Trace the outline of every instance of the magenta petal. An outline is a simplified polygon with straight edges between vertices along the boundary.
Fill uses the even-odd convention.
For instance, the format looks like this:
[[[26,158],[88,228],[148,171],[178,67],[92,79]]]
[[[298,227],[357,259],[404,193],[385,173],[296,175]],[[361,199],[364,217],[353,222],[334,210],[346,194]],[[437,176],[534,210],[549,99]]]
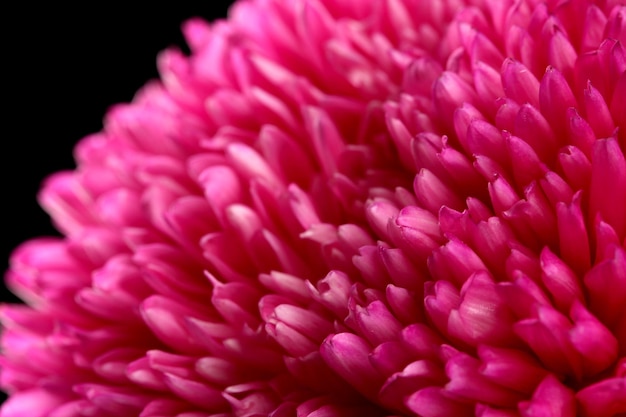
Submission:
[[[593,148],[592,170],[590,196],[591,214],[599,213],[604,221],[611,225],[619,236],[623,238],[626,234],[626,217],[624,213],[626,209],[626,159],[615,137],[596,141]]]
[[[118,383],[123,383],[127,381],[126,369],[134,361],[143,355],[141,351],[137,349],[127,348],[118,348],[110,351],[96,359],[93,364],[94,370],[96,372],[108,380]]]
[[[385,342],[391,341],[395,339],[402,329],[401,325],[394,316],[381,301],[374,301],[363,308],[357,307],[355,317],[357,323],[362,330],[362,333],[371,344],[375,346]]]
[[[584,278],[584,283],[587,291],[588,291],[589,305],[592,310],[601,321],[612,328],[618,328],[619,318],[618,312],[623,310],[622,306],[626,303],[626,251],[618,246],[610,246],[609,253],[605,255],[605,259],[596,265],[588,271]]]
[[[514,178],[517,184],[522,187],[528,185],[529,183],[542,177],[547,169],[534,150],[529,144],[517,137],[509,134],[504,134],[509,154],[511,158]]]
[[[613,256],[613,248],[619,246],[619,239],[612,227],[598,218],[595,227],[597,243],[596,244],[596,251],[597,257],[596,262],[599,262]]]
[[[450,358],[447,362],[445,367],[446,373],[450,380],[445,386],[445,391],[461,398],[502,407],[511,407],[516,405],[519,401],[523,399],[523,395],[500,385],[495,384],[482,376],[479,371],[480,367],[480,361],[463,353],[458,353]]]
[[[547,248],[541,252],[540,261],[542,272],[542,281],[552,296],[557,307],[563,311],[567,311],[575,300],[582,301],[583,297],[582,292],[578,278],[565,262],[560,259]]]
[[[623,71],[616,84],[614,93],[611,101],[610,106],[611,113],[615,121],[622,127],[626,121],[626,116],[623,115],[626,113],[626,102],[623,98],[623,94],[626,89],[626,76]]]
[[[557,24],[552,24],[553,28],[550,32],[548,44],[548,58],[550,65],[560,69],[566,76],[571,76],[574,63],[577,57],[577,53],[574,47],[563,30],[560,29]]]
[[[498,384],[512,389],[516,391],[530,393],[546,375],[547,371],[531,356],[519,350],[497,348],[485,346],[479,346],[478,350],[478,354],[482,362],[479,372],[490,380]]]
[[[327,114],[318,108],[312,107],[307,107],[303,109],[305,125],[308,131],[311,132],[313,144],[317,158],[327,176],[331,176],[336,171],[336,156],[342,151],[344,144],[333,123],[329,118]]]
[[[381,375],[373,368],[368,359],[371,349],[365,341],[357,336],[349,333],[341,333],[328,337],[321,346],[321,352],[322,356],[328,365],[343,378],[365,395],[375,398],[382,382]]]
[[[74,417],[91,413],[97,408],[87,400],[78,400],[74,401],[68,402],[61,406],[57,408],[48,415],[48,417]]]
[[[552,67],[548,67],[541,81],[539,92],[540,106],[542,113],[547,116],[547,120],[554,126],[557,132],[561,132],[565,130],[566,112],[568,108],[576,107],[576,101],[570,87],[561,71]]]
[[[274,271],[269,274],[263,274],[259,275],[259,281],[269,289],[276,293],[295,300],[300,301],[309,300],[310,295],[307,289],[306,283],[299,278],[291,275]]]
[[[473,77],[474,79],[474,85],[479,97],[484,98],[483,103],[484,107],[494,114],[497,112],[498,107],[495,100],[492,100],[493,97],[499,98],[505,96],[499,72],[494,68],[480,61],[478,61],[474,67]]]
[[[391,407],[398,408],[397,404],[402,403],[403,399],[420,389],[431,386],[444,384],[446,380],[446,376],[442,368],[436,363],[426,360],[420,360],[408,364],[407,366],[390,376],[380,390],[380,399],[382,403]]]
[[[253,328],[257,327],[260,323],[257,313],[257,304],[261,294],[257,289],[251,286],[238,282],[222,284],[214,280],[214,287],[211,299],[213,305],[226,321],[236,326],[247,325]]]
[[[576,189],[582,189],[587,187],[590,181],[592,165],[587,157],[579,148],[572,146],[568,146],[561,150],[558,156],[560,165],[565,173],[565,177],[572,186]]]
[[[180,412],[188,409],[188,405],[187,405],[181,401],[178,401],[170,399],[157,399],[146,405],[139,417],[156,417],[176,413],[178,413],[174,415],[181,415]]]
[[[489,271],[483,262],[473,250],[466,244],[457,238],[452,238],[443,246],[434,251],[428,261],[428,267],[432,275],[436,277],[440,280],[445,280],[451,282],[460,287],[466,282],[468,278],[478,271]]]
[[[522,320],[514,325],[515,332],[524,340],[540,359],[545,367],[561,374],[573,375],[577,378],[581,377],[581,367],[580,358],[569,339],[569,332],[572,328],[570,321],[559,312],[548,306],[537,307],[537,318]]]
[[[414,321],[418,318],[423,317],[423,311],[421,307],[415,303],[416,294],[404,288],[398,287],[391,284],[387,286],[385,293],[387,302],[389,303],[392,313],[398,320],[404,324],[412,323]]]
[[[46,181],[42,190],[39,195],[40,204],[54,216],[56,226],[65,232],[79,231],[84,225],[92,224],[94,221],[92,211],[85,208],[89,205],[90,197],[79,182],[68,172],[62,172],[49,177]]]
[[[365,282],[370,286],[374,288],[383,288],[390,279],[389,274],[386,269],[382,254],[388,249],[384,246],[368,245],[360,248],[358,255],[353,257],[352,261],[354,265],[360,272]],[[402,257],[401,252],[399,257]]]
[[[346,316],[348,312],[347,307],[347,301],[349,292],[351,287],[351,283],[347,275],[338,271],[331,271],[326,277],[317,283],[317,288],[311,288],[312,292],[318,301],[327,308],[339,316]]]
[[[390,277],[390,284],[416,291],[421,290],[425,278],[420,270],[416,266],[413,260],[408,257],[400,248],[389,248],[379,247],[380,258]]]
[[[406,345],[408,350],[416,356],[429,359],[434,359],[439,357],[440,346],[444,343],[443,339],[432,329],[421,323],[417,323],[403,328],[401,335],[401,339]]]
[[[411,157],[411,143],[412,137],[406,126],[399,120],[391,117],[387,117],[386,120],[389,131],[396,144],[396,146],[404,151],[401,155],[402,160],[404,165],[408,167],[414,166],[414,163]]]
[[[201,352],[199,345],[190,336],[185,330],[184,324],[183,320],[187,317],[196,315],[198,310],[194,310],[186,306],[183,306],[175,302],[159,296],[152,296],[144,301],[142,305],[142,316],[146,322],[153,330],[164,342],[172,345],[184,351],[192,353]]]
[[[406,400],[407,407],[419,415],[426,417],[446,417],[451,416],[466,417],[475,416],[472,407],[456,401],[442,389],[437,387],[428,387],[418,391]]]
[[[467,137],[469,126],[476,120],[486,121],[484,115],[475,107],[471,104],[466,102],[456,109],[454,113],[454,129],[460,143],[465,153],[469,153],[470,149],[468,148]],[[429,134],[422,134],[421,136],[425,138],[429,137],[443,143],[442,139],[435,135]]]
[[[214,166],[205,169],[199,176],[199,180],[203,187],[205,195],[210,203],[216,217],[221,220],[222,214],[228,205],[239,202],[241,193],[239,180],[231,168],[224,166]]]
[[[152,395],[140,390],[123,386],[119,387],[94,384],[83,384],[75,386],[74,390],[78,393],[83,395],[90,400],[92,404],[110,413],[117,414],[137,414],[153,399]]]
[[[395,221],[398,226],[404,244],[409,248],[410,252],[425,259],[438,245],[441,240],[441,234],[436,216],[426,210],[417,207],[407,206],[400,211]]]
[[[591,258],[590,245],[581,207],[581,198],[582,194],[579,191],[575,196],[571,204],[558,203],[557,208],[557,218],[559,231],[561,256],[580,275],[590,267],[591,263]]]
[[[394,220],[398,214],[398,210],[394,205],[384,201],[373,201],[366,206],[366,213],[368,221],[373,229],[380,235],[387,236],[387,226],[388,222]]]
[[[323,340],[325,336],[332,332],[333,327],[330,322],[322,316],[313,312],[296,306],[285,304],[281,304],[275,308],[270,317],[266,321],[271,320],[280,321],[301,332],[313,340],[318,341]]]
[[[451,208],[458,209],[462,207],[462,201],[450,187],[434,175],[431,171],[422,168],[415,178],[413,187],[416,195],[419,202],[432,213],[436,213],[441,206],[447,206]]]
[[[582,408],[582,415],[585,417],[603,417],[616,416],[622,413],[626,413],[626,378],[613,378],[605,380],[589,386],[580,391],[575,396]]]
[[[3,405],[0,414],[1,417],[46,417],[58,407],[62,405],[66,400],[65,395],[57,395],[43,389],[34,389],[25,391],[12,395],[10,399]]]
[[[195,375],[192,370],[194,366],[194,359],[183,355],[178,355],[156,350],[151,350],[146,353],[146,357],[148,358],[149,366],[153,369],[165,374],[166,373],[178,376],[184,378],[190,378]]]
[[[265,326],[266,332],[284,348],[287,353],[295,357],[305,356],[315,351],[317,346],[309,339],[284,323],[279,322],[277,323],[269,323]]]
[[[204,383],[183,378],[170,374],[164,373],[165,382],[174,393],[193,404],[208,410],[218,410],[224,408],[226,402],[222,395],[221,390],[213,388]]]
[[[567,111],[568,124],[567,126],[569,139],[572,145],[581,150],[586,155],[591,155],[593,144],[596,140],[596,136],[588,122],[583,118],[581,116],[575,108],[569,108]]]
[[[258,386],[243,384],[243,385],[227,387],[223,395],[230,404],[234,412],[241,415],[270,413],[278,406],[278,398],[272,391],[270,387],[259,384]]]
[[[577,301],[573,304],[570,314],[574,322],[574,326],[570,332],[570,339],[575,349],[580,352],[584,359],[583,365],[587,374],[594,375],[608,368],[617,359],[619,343],[615,336],[595,317]]]
[[[228,360],[214,357],[205,357],[197,360],[194,367],[195,371],[210,382],[216,385],[231,385],[239,382],[244,379],[245,373],[245,369]]]
[[[467,146],[473,155],[478,155],[485,156],[501,164],[507,160],[507,156],[506,141],[504,136],[501,131],[490,123],[480,120],[474,120],[469,125],[467,133]]]
[[[283,186],[281,179],[276,174],[267,163],[254,149],[242,144],[231,144],[226,150],[226,156],[238,173],[251,179],[254,178],[263,181],[272,188],[282,188]]]
[[[477,404],[476,409],[476,417],[519,417],[518,410],[493,408],[482,404]]]
[[[448,335],[458,338],[471,345],[475,345],[485,343],[493,346],[502,345],[515,345],[517,342],[512,332],[513,316],[496,290],[495,282],[488,274],[479,272],[470,277],[463,286],[460,293],[460,300],[458,308],[451,311],[448,320]]]
[[[300,185],[308,185],[314,174],[314,169],[310,160],[310,156],[305,153],[300,144],[272,125],[265,125],[262,129],[259,135],[259,140],[261,148],[270,166],[280,168],[283,177]]]
[[[501,213],[513,208],[516,203],[521,200],[519,196],[508,181],[497,173],[493,174],[493,180],[489,184],[489,194],[496,212]],[[482,160],[478,159],[477,164]]]
[[[501,97],[496,102],[499,106],[495,119],[496,121],[496,126],[504,130],[511,131],[525,138],[525,136],[518,133],[515,127],[517,118],[519,120],[520,106],[514,99]],[[528,107],[535,108],[529,104]],[[540,114],[538,110],[534,111]]]
[[[410,354],[402,342],[394,341],[392,342],[386,342],[381,344],[374,349],[370,356],[370,361],[375,368],[383,375],[390,375],[402,369],[409,362],[411,358]]]
[[[511,98],[520,104],[528,103],[537,109],[539,106],[539,89],[540,83],[526,67],[521,63],[512,59],[506,59],[502,66],[501,74],[503,87],[507,97]]]
[[[442,165],[455,184],[457,185],[457,189],[465,190],[469,193],[470,191],[479,195],[483,193],[482,185],[482,178],[472,164],[471,160],[464,154],[448,144],[444,137],[442,150],[437,155]]]
[[[519,410],[522,417],[558,415],[565,417],[576,417],[576,403],[572,391],[564,386],[552,375],[548,375],[539,385],[533,395],[532,399],[527,402],[523,402],[519,404]]]
[[[597,138],[605,138],[609,137],[613,134],[615,127],[608,105],[598,90],[589,82],[586,89],[584,91],[584,102],[588,121],[591,126],[592,127]]]
[[[434,84],[433,88],[434,100],[438,110],[447,123],[451,122],[456,107],[463,102],[476,103],[476,95],[472,88],[463,81],[459,76],[452,72],[448,71],[444,71],[438,80]]]
[[[348,399],[357,398],[361,398],[359,394],[344,380],[333,371],[326,363],[319,352],[313,352],[303,357],[297,358],[285,358],[285,365],[292,375],[299,381],[308,387],[315,389],[320,392],[327,392],[336,394]],[[292,380],[289,384],[293,384]]]
[[[460,301],[460,297],[457,289],[452,284],[447,281],[437,281],[437,283],[429,282],[425,285],[425,295],[424,304],[426,313],[441,333],[447,334],[448,326],[448,318],[452,310],[458,308]]]
[[[126,369],[126,374],[129,379],[139,386],[148,388],[148,389],[160,391],[167,391],[167,387],[164,382],[162,373],[156,371],[150,367],[148,357],[143,357],[129,364]]]

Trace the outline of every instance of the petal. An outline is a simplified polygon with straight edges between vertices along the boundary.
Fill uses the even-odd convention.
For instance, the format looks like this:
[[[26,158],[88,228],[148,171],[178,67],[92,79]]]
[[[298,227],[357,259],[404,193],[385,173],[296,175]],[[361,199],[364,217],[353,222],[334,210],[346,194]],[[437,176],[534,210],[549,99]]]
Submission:
[[[585,417],[604,417],[615,416],[626,412],[626,378],[613,378],[607,379],[589,386],[583,389],[576,394],[577,399],[582,408],[582,415]]]
[[[522,417],[528,417],[546,415],[544,416],[556,415],[564,417],[576,417],[576,404],[573,392],[564,386],[552,375],[548,375],[539,385],[533,394],[532,399],[527,402],[521,402],[518,407]]]
[[[353,334],[347,333],[341,333],[327,337],[320,349],[321,354],[327,364],[337,373],[363,394],[371,398],[375,398],[382,383],[381,375],[378,372],[369,362],[368,357],[371,351],[370,347],[364,340]]]

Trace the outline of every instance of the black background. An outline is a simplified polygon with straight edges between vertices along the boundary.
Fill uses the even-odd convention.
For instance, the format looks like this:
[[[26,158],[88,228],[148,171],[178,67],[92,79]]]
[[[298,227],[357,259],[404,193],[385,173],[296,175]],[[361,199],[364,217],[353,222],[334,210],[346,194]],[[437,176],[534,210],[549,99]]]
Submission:
[[[209,20],[225,17],[231,1],[206,1],[202,7],[180,4],[140,9],[111,6],[107,3],[90,3],[70,8],[13,3],[20,10],[4,14],[5,45],[3,59],[2,106],[3,110],[1,207],[2,229],[2,274],[7,270],[9,254],[20,243],[34,237],[56,234],[47,215],[37,206],[36,195],[42,181],[50,173],[74,167],[72,149],[80,137],[101,130],[103,117],[108,107],[116,103],[130,101],[136,91],[149,80],[157,77],[156,56],[159,51],[174,45],[185,48],[179,25],[186,19],[196,15]],[[17,302],[2,285],[2,301]]]

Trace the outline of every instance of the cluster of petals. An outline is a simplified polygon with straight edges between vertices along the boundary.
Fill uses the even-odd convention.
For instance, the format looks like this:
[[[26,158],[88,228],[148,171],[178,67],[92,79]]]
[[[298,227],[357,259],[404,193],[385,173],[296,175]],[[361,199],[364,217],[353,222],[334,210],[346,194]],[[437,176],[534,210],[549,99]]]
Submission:
[[[241,0],[231,8],[229,19],[211,24],[192,19],[182,27],[192,54],[169,50],[159,56],[160,79],[145,86],[130,105],[117,105],[107,114],[103,131],[83,139],[76,147],[77,170],[52,175],[45,184],[39,199],[65,237],[33,240],[16,249],[5,281],[27,304],[1,307],[0,386],[11,395],[0,411],[1,417],[252,417],[445,416],[508,417],[611,417],[626,414],[626,6],[619,0],[295,0]]]

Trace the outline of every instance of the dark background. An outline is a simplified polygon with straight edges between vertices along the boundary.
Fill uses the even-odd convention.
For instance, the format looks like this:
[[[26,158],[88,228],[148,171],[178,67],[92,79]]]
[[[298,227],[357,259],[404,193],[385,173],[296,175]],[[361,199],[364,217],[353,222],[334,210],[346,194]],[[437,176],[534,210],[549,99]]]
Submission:
[[[136,91],[150,79],[157,78],[156,56],[159,51],[173,45],[185,48],[180,29],[181,22],[192,16],[199,16],[209,20],[225,17],[231,1],[205,1],[203,7],[179,4],[165,8],[128,9],[95,2],[65,9],[50,5],[43,6],[26,3],[13,3],[19,10],[4,15],[5,44],[3,60],[2,106],[3,110],[2,153],[2,193],[0,198],[2,226],[2,262],[0,276],[7,270],[9,254],[19,244],[33,237],[56,234],[48,217],[37,205],[36,195],[42,181],[50,173],[74,167],[72,152],[74,145],[82,136],[101,130],[104,113],[111,104],[130,101]],[[1,285],[1,301],[17,302]]]

